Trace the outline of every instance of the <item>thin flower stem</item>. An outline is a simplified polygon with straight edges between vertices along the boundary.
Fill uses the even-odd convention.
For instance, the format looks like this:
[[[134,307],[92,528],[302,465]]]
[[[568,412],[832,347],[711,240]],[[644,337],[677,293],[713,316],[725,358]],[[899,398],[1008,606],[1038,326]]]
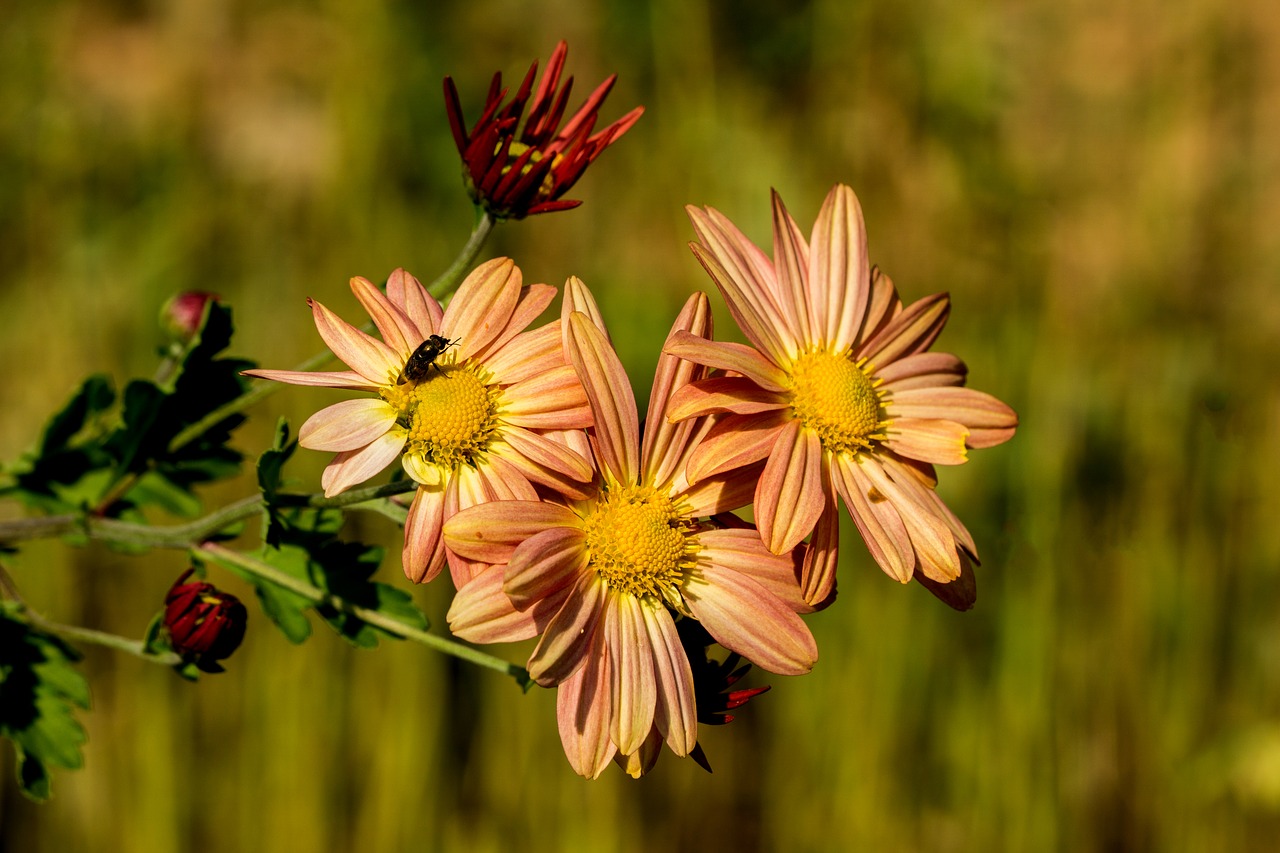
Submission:
[[[4,566],[0,564],[0,593],[16,603],[23,618],[31,625],[41,630],[70,640],[90,643],[115,649],[158,664],[173,666],[182,663],[181,657],[173,652],[152,653],[147,651],[144,642],[97,630],[53,622],[32,609],[21,596],[14,582]]]
[[[428,292],[438,300],[453,292],[471,268],[495,226],[496,222],[490,214],[481,208],[477,208],[477,220],[469,239],[450,267],[431,283],[427,288]]]
[[[163,526],[141,524],[74,514],[68,514],[0,522],[0,544],[27,540],[52,538],[78,532],[90,539],[118,544],[148,547],[187,550],[193,541],[201,541],[214,535],[233,524],[252,518],[266,505],[261,495],[251,495],[186,524]],[[392,483],[350,490],[329,499],[319,494],[280,494],[276,496],[278,505],[322,508],[335,508],[365,503],[381,502],[388,497],[416,489],[414,481],[400,481]],[[384,514],[390,513],[375,503],[371,508]]]
[[[193,550],[219,563],[254,575],[297,594],[318,605],[323,605],[348,614],[401,638],[410,640],[465,661],[509,675],[523,687],[530,685],[529,673],[524,668],[452,640],[429,633],[379,611],[364,608],[282,572],[271,565],[216,543],[207,542]]]

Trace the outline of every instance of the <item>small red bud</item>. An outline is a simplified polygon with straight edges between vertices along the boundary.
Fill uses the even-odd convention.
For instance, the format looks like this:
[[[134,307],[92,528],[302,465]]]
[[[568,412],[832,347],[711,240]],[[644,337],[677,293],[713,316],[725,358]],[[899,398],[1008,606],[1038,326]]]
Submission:
[[[235,596],[218,590],[213,584],[198,581],[186,582],[193,570],[189,569],[175,581],[166,596],[164,622],[173,649],[187,659],[212,662],[228,657],[237,649],[244,637],[247,621],[247,609]]]
[[[219,295],[198,291],[190,291],[177,294],[167,301],[161,311],[161,325],[172,338],[183,343],[189,341],[200,331],[207,303],[219,301]]]

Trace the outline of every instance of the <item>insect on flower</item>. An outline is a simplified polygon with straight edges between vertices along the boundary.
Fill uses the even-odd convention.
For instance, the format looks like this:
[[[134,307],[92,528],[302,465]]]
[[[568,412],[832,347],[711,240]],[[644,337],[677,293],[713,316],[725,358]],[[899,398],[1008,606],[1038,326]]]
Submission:
[[[402,385],[408,382],[420,382],[428,376],[431,367],[435,367],[440,372],[440,367],[436,363],[436,359],[449,348],[460,342],[456,339],[449,339],[437,334],[431,334],[411,355],[397,379],[397,385]]]

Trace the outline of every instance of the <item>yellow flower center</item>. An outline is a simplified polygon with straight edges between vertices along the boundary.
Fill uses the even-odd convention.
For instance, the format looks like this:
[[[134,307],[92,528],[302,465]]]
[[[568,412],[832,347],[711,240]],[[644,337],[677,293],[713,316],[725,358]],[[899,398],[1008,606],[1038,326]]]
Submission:
[[[461,463],[474,463],[476,455],[485,450],[496,429],[497,389],[488,385],[472,365],[440,364],[439,370],[432,368],[427,377],[416,382],[384,386],[380,392],[386,401],[400,410],[399,421],[408,433],[405,455],[419,457],[423,462],[451,470]]]
[[[654,596],[681,608],[679,588],[687,572],[693,568],[698,548],[693,526],[669,497],[648,486],[617,486],[607,489],[585,520],[586,544],[590,565],[611,589],[638,597]]]
[[[846,355],[820,351],[802,354],[792,367],[792,409],[804,426],[817,432],[825,449],[838,453],[871,449],[873,441],[884,439],[881,400],[877,387],[880,383],[864,370],[865,360],[854,362]]]

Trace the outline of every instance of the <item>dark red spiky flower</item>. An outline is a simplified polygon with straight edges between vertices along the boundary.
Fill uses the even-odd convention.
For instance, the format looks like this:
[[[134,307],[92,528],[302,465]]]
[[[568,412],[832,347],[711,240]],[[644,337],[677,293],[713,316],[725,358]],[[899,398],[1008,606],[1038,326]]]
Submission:
[[[513,98],[504,105],[508,90],[502,87],[501,72],[494,75],[482,114],[468,134],[456,86],[450,76],[443,79],[446,109],[457,148],[463,160],[464,178],[473,200],[497,219],[512,219],[576,207],[581,201],[562,198],[599,154],[630,129],[644,111],[640,106],[593,135],[599,110],[617,78],[613,74],[600,84],[561,129],[573,79],[569,77],[561,88],[560,80],[567,53],[567,44],[562,40],[553,52],[535,93],[533,86],[538,64],[535,60]]]
[[[245,634],[247,622],[247,608],[234,596],[219,590],[212,584],[198,581],[186,582],[193,571],[189,569],[178,578],[166,595],[163,622],[173,649],[186,660],[211,663],[228,657],[238,648]]]

